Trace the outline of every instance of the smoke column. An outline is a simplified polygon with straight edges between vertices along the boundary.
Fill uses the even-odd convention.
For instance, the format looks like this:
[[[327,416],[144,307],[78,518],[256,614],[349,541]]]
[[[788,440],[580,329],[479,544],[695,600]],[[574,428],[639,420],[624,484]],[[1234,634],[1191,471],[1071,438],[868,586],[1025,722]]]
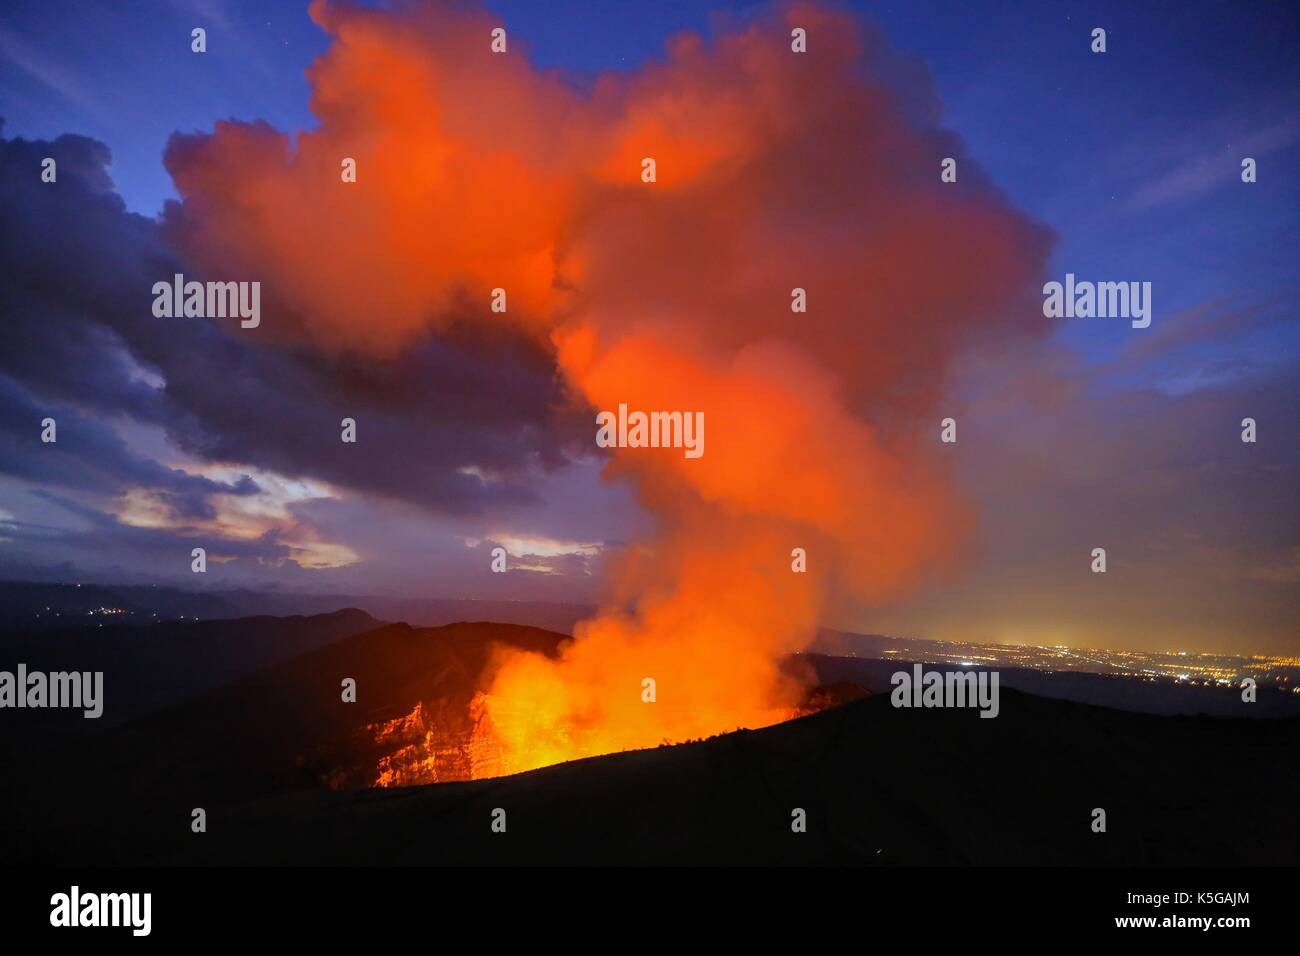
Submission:
[[[282,318],[274,332],[288,344],[390,357],[418,336],[462,320],[514,324],[548,353],[578,407],[594,410],[703,411],[707,451],[694,460],[671,448],[611,449],[608,480],[630,482],[657,523],[653,537],[631,544],[609,580],[607,608],[581,626],[558,662],[516,651],[496,657],[481,726],[498,772],[770,723],[788,716],[803,689],[778,671],[778,658],[812,641],[829,601],[881,602],[959,560],[974,520],[945,477],[938,438],[945,374],[964,351],[1043,335],[1036,290],[1051,239],[989,186],[954,136],[938,127],[938,106],[924,72],[849,15],[815,5],[783,6],[754,21],[723,28],[715,39],[674,37],[663,60],[577,88],[527,62],[519,36],[504,55],[491,52],[492,14],[467,4],[414,4],[394,12],[317,2],[310,11],[334,42],[309,73],[319,128],[292,138],[263,124],[220,123],[211,134],[173,137],[166,159],[182,200],[166,210],[167,235],[203,269],[258,277]],[[508,313],[488,311],[492,288],[508,290]],[[357,160],[357,183],[340,184],[341,158]],[[943,158],[957,159],[958,182],[940,182]],[[806,289],[807,313],[791,312],[793,289]],[[794,28],[806,30],[807,53],[791,51]],[[807,573],[792,571],[792,549],[807,552]],[[643,159],[654,159],[657,180],[642,182]],[[656,701],[643,701],[644,679],[655,680]]]

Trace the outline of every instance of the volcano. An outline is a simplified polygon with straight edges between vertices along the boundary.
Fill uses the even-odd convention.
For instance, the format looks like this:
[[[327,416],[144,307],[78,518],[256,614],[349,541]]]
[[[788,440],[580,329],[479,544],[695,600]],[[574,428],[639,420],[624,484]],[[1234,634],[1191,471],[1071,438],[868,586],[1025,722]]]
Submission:
[[[587,758],[514,775],[493,777],[492,755],[474,749],[480,700],[496,648],[506,647],[554,659],[570,637],[531,627],[480,622],[421,629],[394,623],[355,634],[111,728],[75,717],[42,748],[14,751],[0,797],[0,839],[13,863],[220,863],[224,864],[417,863],[1265,863],[1291,860],[1300,849],[1289,815],[1300,790],[1300,721],[1294,718],[1256,721],[1127,713],[1004,689],[999,718],[982,721],[974,710],[898,710],[849,679],[814,685],[790,721],[699,740]],[[1089,831],[1088,813],[1106,806],[1113,826],[1103,841]],[[208,832],[192,833],[189,814],[198,806],[207,812]],[[356,703],[341,700],[342,679],[356,680]],[[794,811],[806,813],[807,833],[791,831]],[[489,826],[497,809],[509,818],[504,834]],[[310,618],[286,621],[287,633],[302,633]],[[265,639],[274,628],[265,618],[258,625]],[[199,625],[179,625],[178,640]]]
[[[275,663],[211,689],[212,679],[191,675],[185,702],[159,707],[179,693],[170,685],[188,648],[192,665],[223,660],[220,634],[239,646],[254,632],[263,645],[275,646],[275,619],[171,625],[170,667],[151,669],[121,662],[109,676],[109,694],[116,688],[116,674],[135,672],[130,688],[134,718],[113,726],[59,725],[41,746],[30,741],[10,754],[31,771],[10,775],[3,796],[10,806],[23,809],[23,839],[31,836],[33,856],[44,859],[56,847],[80,854],[89,833],[116,833],[124,844],[151,843],[159,814],[169,807],[183,819],[195,806],[209,810],[301,790],[360,790],[458,782],[497,776],[500,772],[489,733],[484,733],[484,692],[494,655],[505,649],[554,660],[571,637],[528,626],[480,622],[419,629],[400,622],[345,635],[372,619],[358,611],[282,621],[288,647],[306,641],[326,645],[282,661],[270,649],[261,653]],[[812,683],[804,701],[790,716],[811,713],[867,694],[862,688],[843,681],[820,688]],[[156,653],[166,627],[159,626],[141,646]],[[344,701],[343,681],[355,682],[356,702]],[[77,648],[85,641],[72,631],[61,641]],[[59,640],[47,642],[56,658]],[[78,794],[75,813],[67,801]]]

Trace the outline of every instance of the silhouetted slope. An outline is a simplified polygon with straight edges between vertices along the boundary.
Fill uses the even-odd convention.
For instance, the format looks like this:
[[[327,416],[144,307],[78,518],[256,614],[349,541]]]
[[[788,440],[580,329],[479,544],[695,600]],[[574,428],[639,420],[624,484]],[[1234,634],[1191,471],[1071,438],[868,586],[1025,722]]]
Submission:
[[[126,833],[96,830],[66,854],[73,859],[143,862],[441,864],[546,863],[569,864],[649,863],[1086,864],[1294,863],[1300,848],[1294,816],[1300,791],[1300,722],[1153,717],[1003,691],[999,718],[981,719],[971,710],[900,710],[880,695],[774,727],[730,734],[704,742],[586,759],[508,778],[395,790],[293,793],[210,810],[208,834],[191,834],[184,808],[165,806]],[[1107,810],[1108,833],[1091,832],[1092,808]],[[791,810],[807,811],[808,832],[790,832]],[[507,833],[490,832],[491,811],[507,810]]]
[[[299,794],[223,811],[207,835],[178,834],[158,850],[196,862],[349,863],[773,863],[1056,864],[1295,863],[1300,843],[1294,816],[1300,791],[1300,723],[1293,719],[1265,722],[1135,715],[1005,691],[998,719],[980,719],[974,711],[894,709],[882,695],[763,730],[740,732],[696,744],[594,758],[503,779],[393,791]],[[507,809],[508,831],[495,835],[488,824],[493,807]],[[797,806],[807,811],[808,833],[790,832],[791,810]],[[1092,808],[1107,809],[1108,833],[1091,832]]]
[[[163,707],[173,705],[275,663],[288,660],[325,645],[380,626],[383,622],[354,607],[308,617],[260,617],[137,625],[114,623],[0,637],[0,667],[12,671],[17,662],[27,663],[29,670],[103,672],[105,688],[104,714],[95,723],[98,731]],[[38,710],[14,712],[18,721],[68,724],[67,714]],[[70,727],[84,729],[75,722]]]
[[[320,788],[327,785],[365,787],[374,782],[378,750],[365,726],[406,715],[418,702],[439,701],[449,722],[465,716],[494,642],[552,654],[566,636],[528,627],[493,624],[457,624],[431,630],[396,623],[359,634],[267,668],[204,695],[105,732],[97,732],[94,723],[65,712],[58,715],[77,740],[61,750],[22,766],[0,791],[5,798],[0,833],[14,829],[10,849],[27,842],[30,859],[48,859],[64,853],[93,860],[84,850],[100,831],[113,833],[128,846],[153,841],[152,818],[171,818],[187,829],[192,807],[208,808],[297,788]],[[343,703],[340,686],[345,677],[357,681],[357,703]]]
[[[271,664],[289,659],[337,640],[374,628],[381,623],[356,608],[308,617],[271,618],[262,617],[196,622],[171,622],[149,625],[108,624],[0,638],[0,668],[13,672],[20,661],[31,671],[103,672],[103,714],[97,719],[83,719],[81,711],[58,709],[6,709],[0,713],[0,763],[17,768],[56,766],[69,760],[61,751],[65,747],[92,749],[118,725],[194,697]],[[0,798],[13,783],[0,776]]]

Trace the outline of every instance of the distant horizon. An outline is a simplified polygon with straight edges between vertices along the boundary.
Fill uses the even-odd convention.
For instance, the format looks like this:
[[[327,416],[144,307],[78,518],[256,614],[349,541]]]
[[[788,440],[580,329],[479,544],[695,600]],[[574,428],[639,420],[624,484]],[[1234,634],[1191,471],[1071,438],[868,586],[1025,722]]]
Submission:
[[[286,599],[359,601],[472,603],[534,605],[583,611],[579,620],[598,611],[600,606],[583,602],[485,597],[421,596],[401,594],[291,591],[249,587],[227,588],[198,588],[163,582],[142,584],[93,580],[77,581],[34,580],[14,578],[0,578],[0,589],[10,586],[24,586],[77,588],[83,585],[100,588],[164,589],[178,593],[198,596],[249,595]],[[1023,641],[1017,642],[975,638],[957,639],[871,630],[850,629],[823,623],[821,632],[831,632],[849,637],[865,637],[904,642],[914,641],[961,646],[1024,647],[1176,656],[1223,657],[1245,660],[1260,659],[1287,661],[1290,666],[1300,666],[1300,656],[1286,652],[1170,649],[1156,648],[1137,650],[1106,646]],[[314,611],[304,616],[355,609],[376,616],[360,604],[349,603],[324,611]],[[815,649],[796,653],[825,653]],[[207,620],[220,620],[224,618],[203,618]]]

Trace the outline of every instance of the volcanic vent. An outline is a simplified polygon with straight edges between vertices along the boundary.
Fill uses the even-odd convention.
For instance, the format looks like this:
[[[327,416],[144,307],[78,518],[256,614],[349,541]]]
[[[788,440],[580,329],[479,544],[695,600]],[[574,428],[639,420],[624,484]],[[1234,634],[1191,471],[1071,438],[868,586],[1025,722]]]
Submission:
[[[494,715],[511,714],[506,702],[492,700],[488,693],[500,661],[524,650],[547,662],[562,658],[571,641],[560,635],[550,635],[554,640],[528,641],[527,647],[484,631],[485,647],[461,659],[484,664],[476,675],[462,669],[442,669],[424,684],[422,695],[410,709],[393,717],[366,723],[351,736],[349,745],[334,754],[335,772],[323,774],[320,781],[336,788],[361,786],[398,787],[488,778],[561,762],[573,756],[563,725],[550,728],[550,735],[538,741],[538,748],[511,758],[508,748],[513,736],[496,724]],[[779,721],[801,717],[869,695],[863,687],[847,682],[818,685],[809,666],[792,656],[781,667],[787,680],[803,689],[797,705],[778,712]],[[625,692],[652,715],[657,704],[644,701],[633,686]],[[656,743],[667,745],[689,741],[663,736]],[[495,625],[472,625],[487,630]],[[507,630],[505,637],[518,637]]]

